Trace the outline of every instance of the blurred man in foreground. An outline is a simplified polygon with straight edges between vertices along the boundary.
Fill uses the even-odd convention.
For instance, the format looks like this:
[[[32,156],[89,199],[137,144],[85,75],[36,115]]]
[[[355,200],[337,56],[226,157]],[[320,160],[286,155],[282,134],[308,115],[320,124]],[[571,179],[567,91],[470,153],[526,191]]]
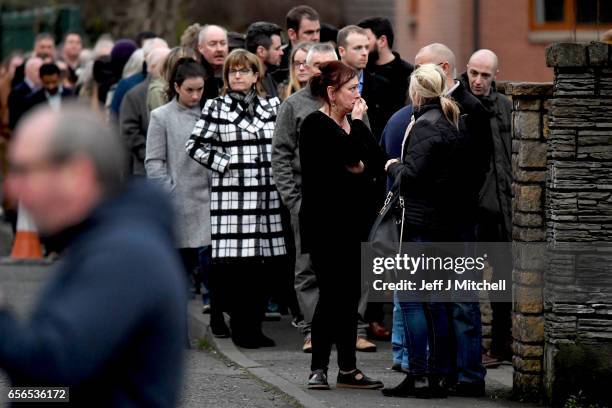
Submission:
[[[93,113],[82,107],[66,104],[59,113],[47,107],[35,110],[23,118],[10,151],[9,193],[18,199],[29,211],[42,234],[52,236],[64,249],[61,263],[39,298],[29,321],[19,323],[4,305],[0,305],[0,368],[6,371],[14,386],[55,386],[69,387],[70,402],[77,406],[105,406],[170,407],[176,405],[181,379],[183,349],[185,345],[185,284],[181,268],[173,250],[171,208],[162,194],[142,182],[126,185],[120,182],[123,167],[122,146],[117,138]]]

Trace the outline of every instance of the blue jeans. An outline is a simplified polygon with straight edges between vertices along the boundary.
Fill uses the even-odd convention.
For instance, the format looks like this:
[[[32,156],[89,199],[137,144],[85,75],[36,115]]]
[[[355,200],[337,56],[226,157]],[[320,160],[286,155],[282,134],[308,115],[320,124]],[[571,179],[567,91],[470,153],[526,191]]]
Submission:
[[[404,326],[402,312],[397,298],[394,295],[393,321],[392,324],[392,336],[391,340],[392,344],[393,364],[400,364],[403,370],[408,370],[409,367],[408,350],[405,339]]]
[[[480,306],[478,302],[472,302],[468,303],[450,303],[452,315],[451,321],[454,334],[454,340],[456,351],[456,359],[455,370],[458,382],[479,384],[483,383],[486,374],[486,370],[482,364],[482,348],[481,344],[482,336],[482,332]]]
[[[409,370],[411,374],[420,376],[434,374],[448,376],[451,372],[452,368],[449,326],[448,304],[442,303],[408,302],[401,302],[400,306],[405,330],[405,338],[408,350]]]

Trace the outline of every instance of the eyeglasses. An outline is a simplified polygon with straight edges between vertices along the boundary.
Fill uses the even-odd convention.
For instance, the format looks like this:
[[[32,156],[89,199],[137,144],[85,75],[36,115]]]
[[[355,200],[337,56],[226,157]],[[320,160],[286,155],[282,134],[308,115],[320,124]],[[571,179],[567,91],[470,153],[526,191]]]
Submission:
[[[293,62],[294,68],[300,69],[308,67],[307,66],[306,62],[304,61],[295,61]]]
[[[239,73],[242,76],[252,73],[252,70],[244,68],[240,69],[230,69],[229,72],[230,75],[235,75]]]

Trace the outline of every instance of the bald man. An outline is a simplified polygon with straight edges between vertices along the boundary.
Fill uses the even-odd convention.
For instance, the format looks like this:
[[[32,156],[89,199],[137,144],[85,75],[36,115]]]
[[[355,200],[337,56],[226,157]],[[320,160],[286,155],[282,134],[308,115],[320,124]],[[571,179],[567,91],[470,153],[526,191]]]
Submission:
[[[512,104],[507,97],[497,92],[495,82],[499,69],[499,60],[495,53],[487,49],[480,49],[471,56],[467,65],[467,70],[461,77],[462,82],[481,103],[487,111],[491,128],[493,147],[489,171],[480,194],[477,235],[478,242],[512,242],[512,209],[511,205],[512,195],[511,189],[512,181],[511,146],[511,118]],[[511,304],[507,302],[492,301],[493,320],[492,325],[492,342],[488,354],[483,356],[483,361],[487,367],[494,368],[505,360],[510,362],[512,357],[511,344]],[[506,251],[503,257],[492,257],[493,275],[495,280],[502,279],[511,280],[511,272],[512,263],[510,251]]]
[[[31,57],[25,62],[24,75],[24,80],[13,88],[8,98],[9,118],[9,128],[13,130],[16,126],[18,121],[28,108],[27,97],[41,88],[42,85],[39,73],[40,68],[43,64],[43,60],[38,57]]]
[[[27,322],[19,320],[0,298],[0,368],[8,374],[12,386],[28,387],[69,387],[69,399],[73,406],[129,407],[173,407],[177,404],[182,372],[182,361],[186,338],[186,283],[172,243],[171,205],[163,194],[149,186],[137,183],[126,185],[122,183],[122,146],[115,134],[89,108],[66,105],[59,113],[47,107],[35,110],[21,121],[9,154],[10,169],[6,190],[26,207],[42,234],[57,237],[63,248],[62,261],[53,273]]]

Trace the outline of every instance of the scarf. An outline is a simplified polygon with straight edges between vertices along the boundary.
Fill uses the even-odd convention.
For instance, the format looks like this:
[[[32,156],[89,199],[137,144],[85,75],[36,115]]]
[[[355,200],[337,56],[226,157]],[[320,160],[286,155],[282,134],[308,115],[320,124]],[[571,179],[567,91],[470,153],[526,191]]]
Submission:
[[[227,94],[240,105],[252,118],[255,113],[255,104],[257,100],[257,93],[254,86],[252,87],[249,92],[245,93],[231,91]]]

